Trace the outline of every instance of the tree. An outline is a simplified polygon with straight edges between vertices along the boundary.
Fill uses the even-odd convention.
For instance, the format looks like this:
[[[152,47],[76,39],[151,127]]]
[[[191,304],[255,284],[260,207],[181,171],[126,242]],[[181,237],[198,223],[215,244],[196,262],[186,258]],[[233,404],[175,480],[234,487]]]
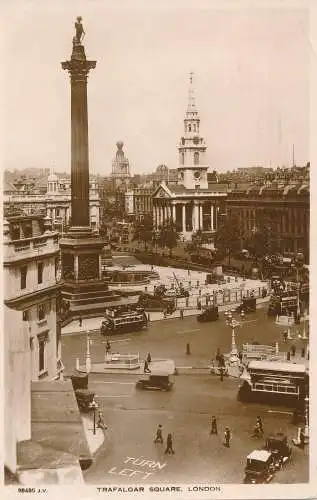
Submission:
[[[255,230],[252,235],[249,239],[246,245],[253,255],[258,258],[266,254],[273,254],[278,251],[279,243],[279,237],[274,216],[276,214],[266,211],[261,211],[257,213],[256,226]]]
[[[176,225],[172,219],[167,219],[159,229],[158,242],[161,247],[167,247],[172,257],[172,249],[177,246],[178,240],[179,242],[180,234],[177,230]]]
[[[153,220],[151,216],[149,215],[145,215],[142,221],[139,221],[135,223],[134,227],[134,231],[133,240],[137,240],[139,243],[141,240],[144,244],[144,248],[146,251],[147,247],[147,243],[151,241],[152,241],[153,235]]]
[[[230,266],[230,258],[235,251],[241,250],[244,238],[244,232],[240,220],[236,215],[231,215],[229,214],[222,217],[219,222],[217,232],[215,238],[215,245],[220,254],[228,256],[228,263]]]

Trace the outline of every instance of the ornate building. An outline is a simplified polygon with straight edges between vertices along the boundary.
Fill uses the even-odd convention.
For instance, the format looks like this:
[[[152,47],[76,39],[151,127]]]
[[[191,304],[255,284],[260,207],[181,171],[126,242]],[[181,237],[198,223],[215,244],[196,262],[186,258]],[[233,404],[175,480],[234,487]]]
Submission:
[[[227,186],[216,183],[208,184],[207,173],[209,168],[205,161],[205,155],[207,146],[200,132],[200,119],[195,102],[193,84],[193,74],[191,74],[189,91],[188,104],[184,120],[184,133],[180,140],[178,148],[179,154],[178,179],[177,185],[167,185],[163,181],[153,194],[153,214],[154,226],[158,229],[169,217],[173,220],[185,239],[190,239],[193,232],[200,230],[214,233],[217,228],[217,215],[222,206],[227,195]]]
[[[152,215],[153,211],[153,205],[152,201],[153,189],[152,187],[142,186],[131,189],[128,189],[125,194],[125,211],[128,216],[133,216],[135,220],[142,220],[145,215]]]
[[[120,187],[126,187],[130,182],[131,176],[130,171],[129,160],[125,157],[123,149],[124,144],[121,140],[116,143],[117,149],[116,155],[112,162],[112,168],[111,177],[113,181],[113,188],[116,189]]]
[[[278,250],[282,253],[287,252],[295,253],[300,251],[305,254],[306,262],[309,260],[309,232],[310,202],[309,181],[304,181],[284,182],[268,182],[264,185],[236,185],[228,194],[226,201],[226,206],[228,218],[232,214],[238,216],[245,235],[246,240],[251,237],[252,233],[261,230],[259,222],[265,220],[271,227],[271,231],[274,236]]]
[[[52,220],[53,225],[58,231],[63,232],[70,225],[71,215],[71,186],[70,179],[62,179],[52,172],[47,179],[47,189],[45,194],[37,194],[30,192],[22,192],[17,190],[4,192],[4,206],[7,207],[13,204],[18,207],[26,213],[30,215],[35,214],[40,214],[49,216]],[[98,187],[92,179],[89,188],[89,206],[90,224],[93,230],[98,230],[100,226],[100,200]]]
[[[5,464],[12,471],[16,471],[17,459],[17,443],[31,439],[31,381],[45,380],[49,381],[57,377],[62,367],[60,333],[57,327],[57,300],[60,286],[58,282],[57,267],[59,249],[57,232],[51,232],[51,224],[48,218],[44,219],[34,216],[12,216],[4,220],[3,227],[4,239],[3,243],[4,289],[4,362],[5,372],[4,376],[5,388]]]

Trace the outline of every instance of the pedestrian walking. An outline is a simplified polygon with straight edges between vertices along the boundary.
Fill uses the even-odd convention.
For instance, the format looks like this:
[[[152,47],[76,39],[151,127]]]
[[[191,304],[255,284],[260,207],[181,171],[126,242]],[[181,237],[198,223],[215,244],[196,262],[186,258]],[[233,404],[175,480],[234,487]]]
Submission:
[[[166,446],[165,453],[166,454],[173,454],[176,452],[173,449],[172,440],[172,436],[170,432],[167,436]]]
[[[151,369],[150,371],[149,366],[147,359],[146,359],[144,363],[144,373],[151,373]]]
[[[106,342],[106,353],[107,355],[110,354],[111,349],[111,345],[108,339]]]
[[[287,341],[287,338],[288,334],[287,330],[285,330],[283,331],[283,335],[284,343],[288,342]]]
[[[224,438],[224,446],[228,448],[230,447],[231,436],[231,432],[229,428],[230,427],[226,427],[225,429]]]
[[[218,434],[217,427],[217,421],[215,416],[212,416],[211,422],[211,426],[210,435],[215,434],[217,435]]]
[[[262,420],[260,416],[257,416],[257,417],[256,423],[258,424],[260,432],[263,434],[264,434],[263,425]]]
[[[180,310],[180,319],[183,320],[184,318],[184,312],[182,308]]]
[[[107,429],[107,427],[104,422],[102,411],[99,411],[98,415],[97,428],[101,428],[103,430]]]
[[[156,443],[160,443],[163,444],[162,427],[161,423],[160,425],[159,423],[157,430],[156,429],[156,434],[155,438],[153,442],[156,444]]]
[[[80,315],[79,320],[79,326],[81,329],[82,325],[82,318]]]
[[[294,345],[291,346],[291,351],[292,357],[294,357],[296,352],[296,346]]]
[[[151,362],[151,356],[150,352],[148,352],[147,356],[148,357],[146,358],[149,365]]]

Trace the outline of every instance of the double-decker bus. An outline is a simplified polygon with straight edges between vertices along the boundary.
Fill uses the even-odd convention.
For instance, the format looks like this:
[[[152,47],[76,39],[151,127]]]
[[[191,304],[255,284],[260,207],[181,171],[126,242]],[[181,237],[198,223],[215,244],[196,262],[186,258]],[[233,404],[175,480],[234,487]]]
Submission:
[[[305,365],[290,362],[255,360],[250,362],[247,368],[241,378],[243,382],[239,390],[239,399],[246,401],[260,401],[264,402],[268,401],[282,404],[293,403],[299,400],[303,400],[308,392],[309,377]]]
[[[148,323],[148,320],[144,309],[140,307],[136,307],[136,309],[125,308],[120,310],[114,309],[107,309],[105,314],[105,318],[102,322],[100,333],[105,336],[113,334],[120,333],[135,331],[138,331],[146,327]]]

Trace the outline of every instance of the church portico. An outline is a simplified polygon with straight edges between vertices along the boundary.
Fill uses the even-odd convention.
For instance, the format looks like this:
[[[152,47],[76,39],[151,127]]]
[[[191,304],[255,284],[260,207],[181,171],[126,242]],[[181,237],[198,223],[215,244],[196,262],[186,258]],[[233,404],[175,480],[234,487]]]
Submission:
[[[163,225],[167,219],[171,219],[176,225],[178,231],[182,233],[184,239],[189,240],[194,232],[201,231],[212,233],[217,231],[217,218],[220,207],[227,195],[227,186],[216,183],[208,184],[207,172],[209,167],[205,162],[205,155],[207,146],[203,138],[200,134],[200,119],[195,103],[193,85],[193,76],[191,72],[188,102],[184,120],[184,135],[180,139],[178,148],[179,154],[178,179],[177,185],[167,185],[163,183],[158,187],[153,196],[153,221],[156,229]]]
[[[153,195],[153,220],[155,229],[159,229],[167,220],[171,219],[175,224],[178,230],[186,240],[190,239],[192,234],[197,231],[201,231],[213,233],[217,231],[217,218],[220,207],[223,203],[224,199],[227,195],[226,190],[222,185],[215,185],[215,190],[205,190],[203,193],[184,189],[182,186],[177,186],[169,187],[163,183]],[[182,192],[180,193],[180,187]]]

